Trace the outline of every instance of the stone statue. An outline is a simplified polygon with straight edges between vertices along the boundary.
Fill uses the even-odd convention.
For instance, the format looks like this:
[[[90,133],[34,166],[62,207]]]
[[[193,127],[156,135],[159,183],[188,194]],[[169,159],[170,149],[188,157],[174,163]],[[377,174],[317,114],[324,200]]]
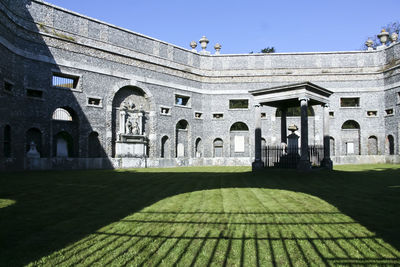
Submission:
[[[132,115],[128,115],[128,117],[126,123],[126,134],[131,134],[138,135],[142,133],[140,133],[139,118],[137,117]]]

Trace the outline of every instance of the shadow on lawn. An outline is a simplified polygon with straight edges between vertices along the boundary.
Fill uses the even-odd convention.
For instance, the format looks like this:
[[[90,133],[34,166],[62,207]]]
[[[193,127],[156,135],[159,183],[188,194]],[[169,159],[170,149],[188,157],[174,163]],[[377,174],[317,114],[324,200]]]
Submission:
[[[260,173],[196,172],[138,172],[130,171],[44,172],[5,174],[0,180],[0,198],[15,200],[14,204],[0,209],[0,265],[9,266],[25,265],[66,247],[93,234],[105,242],[101,249],[107,246],[110,236],[116,239],[124,237],[137,240],[130,247],[147,238],[160,240],[159,248],[169,240],[175,240],[166,253],[164,259],[180,240],[186,240],[188,244],[175,262],[177,264],[194,240],[201,243],[191,263],[195,263],[197,257],[205,243],[211,241],[215,243],[208,262],[210,265],[222,241],[225,250],[225,265],[233,243],[241,242],[242,251],[240,262],[243,263],[245,242],[251,242],[254,246],[258,265],[263,263],[258,247],[265,241],[269,244],[269,253],[272,265],[279,265],[279,261],[274,254],[274,242],[280,242],[291,266],[291,253],[287,247],[287,242],[291,242],[306,264],[309,264],[303,242],[308,242],[308,245],[324,264],[339,263],[343,265],[392,264],[400,264],[399,254],[378,240],[381,238],[398,250],[400,249],[400,215],[398,207],[400,203],[400,169],[387,169],[380,171],[346,172],[337,171],[327,172],[298,173],[294,171],[270,169]],[[166,198],[194,191],[220,188],[258,188],[279,189],[308,194],[319,198],[336,207],[353,220],[337,222],[297,220],[281,223],[269,223],[239,222],[238,225],[270,226],[284,227],[307,225],[326,226],[332,229],[358,223],[364,226],[376,235],[365,235],[349,232],[345,234],[340,229],[336,229],[342,236],[338,237],[328,234],[324,236],[312,236],[305,232],[297,236],[287,236],[281,233],[277,236],[267,231],[236,237],[222,230],[216,236],[209,233],[203,235],[168,232],[155,234],[149,232],[125,233],[112,233],[99,229],[115,222],[148,224],[150,230],[153,224],[187,224],[195,227],[204,224],[227,225],[212,218],[225,215],[230,225],[235,225],[235,216],[248,216],[260,214],[260,216],[289,215],[296,217],[309,215],[324,216],[339,212],[308,211],[254,212],[211,212],[193,211],[193,215],[209,218],[214,220],[170,221],[165,219],[154,220],[125,218],[134,213],[147,215],[142,209]],[[327,257],[316,244],[323,244],[331,242],[343,253],[330,252],[331,257]],[[357,241],[375,254],[374,258],[364,254],[352,241]],[[353,257],[343,243],[360,253],[361,257]],[[175,214],[156,211],[158,216]],[[146,249],[150,243],[146,244],[138,253]],[[156,250],[147,256],[154,256]],[[385,256],[379,251],[386,250]]]

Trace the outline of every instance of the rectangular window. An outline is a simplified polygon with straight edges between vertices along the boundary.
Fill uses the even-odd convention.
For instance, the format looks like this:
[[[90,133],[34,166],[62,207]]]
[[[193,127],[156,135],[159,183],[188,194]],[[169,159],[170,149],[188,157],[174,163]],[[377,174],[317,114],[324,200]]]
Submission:
[[[213,115],[213,119],[222,119],[223,118],[223,114],[221,113],[214,113]]]
[[[266,113],[264,112],[262,113],[261,114],[261,118],[266,118]]]
[[[340,106],[343,107],[360,107],[360,99],[359,97],[355,97],[353,98],[340,98]]]
[[[229,100],[229,109],[248,109],[248,99],[237,99],[235,100]]]
[[[377,111],[367,111],[367,116],[370,117],[376,117],[377,115]]]
[[[52,79],[52,86],[54,87],[63,88],[76,89],[78,84],[79,77],[65,74],[53,74]]]
[[[7,81],[4,81],[4,91],[11,93],[13,88],[13,84]]]
[[[397,103],[400,104],[400,92],[397,92]]]
[[[329,117],[332,118],[334,118],[334,112],[332,111],[329,112]]]
[[[88,97],[88,105],[95,106],[101,106],[101,100],[100,98]]]
[[[190,97],[186,96],[179,95],[175,95],[175,104],[178,105],[185,106],[189,106],[189,103]]]
[[[195,112],[195,118],[198,119],[202,119],[202,113],[200,112]]]
[[[160,107],[160,113],[163,115],[170,115],[170,108],[164,107]]]
[[[389,108],[391,109],[386,109],[385,112],[387,116],[389,116],[394,115],[394,111],[393,108]]]
[[[43,94],[43,91],[39,90],[29,89],[27,89],[26,93],[28,97],[37,98],[42,98]]]

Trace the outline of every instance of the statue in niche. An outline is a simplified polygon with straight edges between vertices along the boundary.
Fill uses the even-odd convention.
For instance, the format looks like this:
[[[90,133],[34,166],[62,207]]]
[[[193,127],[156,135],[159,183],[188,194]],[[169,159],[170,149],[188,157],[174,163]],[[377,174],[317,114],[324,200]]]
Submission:
[[[134,101],[130,100],[128,101],[124,101],[124,103],[122,105],[122,109],[127,110],[134,110],[136,106],[133,102]]]
[[[128,115],[126,123],[126,134],[130,134],[137,135],[141,134],[140,131],[139,121],[140,117],[135,116],[128,114]]]

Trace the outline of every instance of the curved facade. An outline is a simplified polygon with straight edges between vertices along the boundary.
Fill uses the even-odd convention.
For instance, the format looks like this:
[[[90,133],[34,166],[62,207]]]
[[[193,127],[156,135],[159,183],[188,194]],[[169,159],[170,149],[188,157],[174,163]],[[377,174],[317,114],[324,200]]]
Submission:
[[[2,84],[0,95],[0,164],[2,169],[41,168],[88,168],[191,165],[250,165],[254,158],[255,101],[249,91],[308,81],[334,92],[330,98],[330,131],[333,160],[338,163],[355,162],[380,162],[398,159],[400,123],[400,45],[396,43],[378,50],[371,51],[226,55],[207,55],[185,49],[145,36],[36,0],[0,0],[0,80]],[[280,144],[280,119],[274,107],[261,106],[261,124],[263,144],[272,145]],[[309,117],[309,144],[323,144],[322,106],[313,106],[314,116]],[[41,157],[26,157],[33,140]],[[52,114],[59,108],[67,112],[72,120],[61,119]],[[287,123],[300,125],[300,119],[295,115],[287,118]],[[356,121],[358,129],[342,127],[349,121]],[[247,128],[231,129],[238,122],[243,123]]]

